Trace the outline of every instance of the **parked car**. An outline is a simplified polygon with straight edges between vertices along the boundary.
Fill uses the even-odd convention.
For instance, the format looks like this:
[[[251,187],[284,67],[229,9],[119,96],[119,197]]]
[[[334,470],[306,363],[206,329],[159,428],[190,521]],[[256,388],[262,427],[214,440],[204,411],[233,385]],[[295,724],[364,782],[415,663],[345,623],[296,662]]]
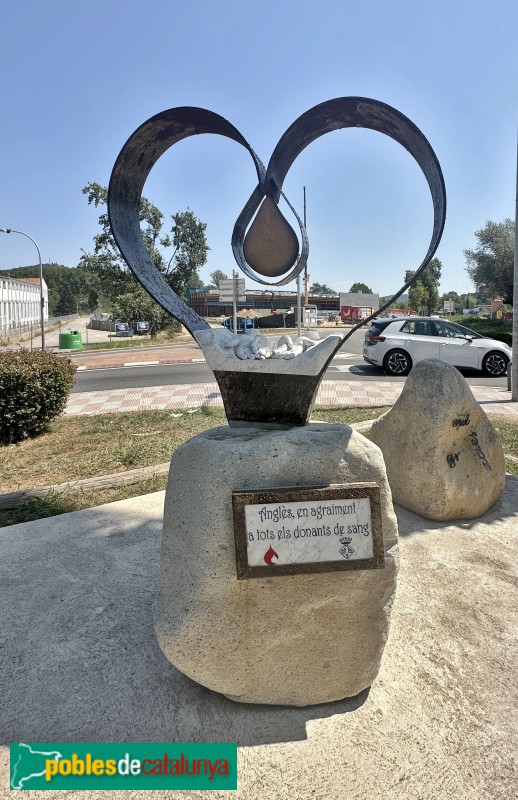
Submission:
[[[486,338],[477,332],[458,324],[438,318],[430,317],[414,317],[403,319],[383,318],[375,319],[365,335],[363,357],[368,363],[382,367],[388,376],[403,376],[409,373],[413,365],[426,358],[436,358],[457,367],[481,370],[487,375],[498,377],[505,375],[512,354],[509,346],[497,340]]]

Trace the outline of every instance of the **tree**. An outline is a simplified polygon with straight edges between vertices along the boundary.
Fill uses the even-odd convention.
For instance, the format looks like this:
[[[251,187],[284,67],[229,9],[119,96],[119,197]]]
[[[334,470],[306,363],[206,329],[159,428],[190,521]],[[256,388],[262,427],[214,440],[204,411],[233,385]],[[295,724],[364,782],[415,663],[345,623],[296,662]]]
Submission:
[[[206,287],[205,282],[200,278],[198,274],[196,274],[189,280],[186,286],[186,290],[187,294],[190,290],[201,289],[205,289]]]
[[[427,307],[429,300],[428,291],[420,280],[417,280],[415,284],[409,289],[409,307],[418,313],[420,313],[422,308]]]
[[[349,292],[354,293],[358,293],[373,294],[372,289],[365,284],[360,282],[356,282],[350,287]]]
[[[176,327],[179,331],[180,325],[176,321],[172,320],[169,314],[157,303],[152,298],[139,284],[132,291],[122,295],[113,303],[113,316],[117,319],[128,322],[146,321],[150,323],[150,333],[152,338],[156,337],[158,331],[166,327]]]
[[[453,300],[456,306],[460,305],[461,301],[461,297],[458,293],[454,291],[450,291],[450,292],[443,293],[441,297],[441,301],[443,302],[449,300]]]
[[[463,306],[463,302],[461,296],[459,296],[457,292],[451,291],[443,294],[440,299],[442,308],[444,308],[446,301],[453,301],[454,305],[454,310],[457,314],[462,310]]]
[[[88,293],[88,307],[90,312],[94,312],[98,308],[99,302],[99,297],[98,293],[95,289],[91,288]]]
[[[83,251],[77,270],[84,274],[92,289],[96,291],[98,295],[102,295],[111,303],[123,294],[133,290],[137,284],[136,280],[120,261],[114,259],[108,252],[88,253]]]
[[[209,288],[219,288],[219,282],[222,280],[229,279],[227,275],[221,270],[216,270],[210,274],[212,284]]]
[[[60,290],[57,304],[54,311],[56,316],[73,314],[78,312],[78,304],[76,299],[69,284],[65,283]]]
[[[178,212],[172,215],[173,225],[172,230],[172,244],[175,249],[167,265],[166,271],[166,280],[173,289],[179,296],[183,295],[194,278],[199,278],[198,270],[206,263],[209,248],[205,238],[206,224],[199,221],[190,209],[184,212]],[[162,240],[162,245],[167,246],[171,241],[168,237],[168,241]]]
[[[315,282],[309,288],[309,295],[335,295],[338,293],[326,285]]]
[[[473,293],[466,294],[466,293],[460,295],[454,291],[444,293],[441,297],[441,303],[443,308],[446,301],[453,301],[454,307],[456,313],[462,313],[463,308],[464,309],[474,308],[478,304],[485,304],[487,301],[481,296],[478,297]]]
[[[205,235],[206,224],[200,222],[190,209],[171,215],[172,226],[169,232],[164,231],[164,214],[145,197],[141,198],[139,215],[143,239],[152,261],[174,291],[181,296],[199,279],[198,269],[206,263],[208,248]],[[139,284],[126,266],[112,236],[107,211],[103,211],[99,217],[100,232],[94,236],[94,253],[83,251],[78,270],[89,276],[90,286],[113,303],[117,302],[123,295],[133,292]],[[107,189],[99,184],[91,182],[82,190],[90,205],[105,207],[107,202]],[[172,254],[167,253],[172,249]]]
[[[478,301],[476,295],[472,293],[467,293],[469,294],[464,294],[459,297],[461,301],[459,310],[461,313],[463,309],[476,308]]]
[[[427,313],[431,314],[438,309],[440,303],[438,291],[441,277],[442,263],[438,258],[433,258],[430,263],[421,274],[417,283],[420,283],[426,294],[426,299],[420,305],[426,308]],[[409,294],[410,307],[415,309],[411,302],[416,302],[416,297],[423,297],[421,289],[417,294],[414,293],[412,300],[412,289],[417,287],[410,287]],[[415,275],[414,271],[407,270],[405,274],[405,284]]]
[[[476,249],[469,249],[464,251],[467,264],[466,270],[479,292],[492,298],[501,297],[506,303],[513,304],[514,248],[515,224],[510,218],[498,223],[488,220],[485,227],[475,232],[478,243]]]

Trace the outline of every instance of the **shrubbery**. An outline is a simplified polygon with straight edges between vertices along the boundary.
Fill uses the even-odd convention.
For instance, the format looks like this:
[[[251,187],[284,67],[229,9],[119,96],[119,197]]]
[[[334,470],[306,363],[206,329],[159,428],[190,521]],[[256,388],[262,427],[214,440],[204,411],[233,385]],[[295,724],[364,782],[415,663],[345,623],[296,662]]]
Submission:
[[[512,321],[507,320],[489,319],[473,315],[466,315],[461,317],[454,317],[453,320],[488,338],[503,342],[511,346],[512,344]]]
[[[75,365],[67,358],[47,352],[22,349],[18,351],[7,351],[0,354],[0,445],[7,445],[38,436],[48,430],[50,421],[64,410],[71,389],[75,382]]]

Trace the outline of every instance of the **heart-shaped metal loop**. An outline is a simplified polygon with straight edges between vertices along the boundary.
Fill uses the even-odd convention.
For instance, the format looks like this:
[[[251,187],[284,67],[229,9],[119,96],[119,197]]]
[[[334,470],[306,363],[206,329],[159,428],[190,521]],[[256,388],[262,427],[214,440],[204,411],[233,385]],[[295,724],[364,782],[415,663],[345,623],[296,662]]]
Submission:
[[[174,108],[154,116],[137,129],[122,148],[112,172],[108,193],[108,212],[113,235],[128,266],[151,296],[186,327],[208,353],[214,350],[214,334],[207,322],[184,303],[171,288],[152,262],[144,243],[139,224],[139,204],[147,176],[161,155],[177,142],[190,136],[206,133],[218,134],[233,140],[247,149],[255,165],[258,182],[234,226],[231,243],[235,259],[244,273],[254,281],[272,286],[273,278],[280,278],[275,285],[285,285],[300,273],[307,261],[308,241],[304,225],[282,191],[283,183],[290,166],[303,149],[325,133],[348,127],[368,128],[387,135],[406,148],[419,165],[427,181],[433,201],[434,221],[429,248],[414,275],[376,314],[380,314],[416,280],[429,263],[438,247],[445,223],[446,201],[444,181],[438,160],[424,135],[407,117],[388,105],[368,98],[346,97],[327,101],[308,110],[291,125],[279,141],[266,168],[238,130],[222,117],[205,109],[190,107]],[[242,421],[283,424],[306,424],[317,390],[325,370],[336,352],[353,332],[373,318],[374,314],[351,329],[345,337],[337,336],[316,346],[314,354],[290,367],[268,361],[236,363],[236,359],[227,358],[222,365],[217,355],[213,366],[230,424]],[[282,196],[299,224],[301,244],[277,207]]]
[[[247,149],[253,160],[257,174],[258,183],[236,221],[231,242],[235,259],[244,273],[254,281],[269,285],[284,285],[294,279],[306,265],[308,251],[308,242],[304,225],[282,191],[283,182],[291,165],[304,148],[328,132],[349,127],[367,128],[387,135],[406,148],[419,165],[428,183],[433,201],[434,217],[432,236],[426,255],[414,275],[414,281],[431,260],[440,242],[446,216],[446,198],[444,182],[439,162],[428,141],[414,123],[391,106],[372,99],[357,97],[344,97],[327,101],[308,110],[295,121],[280,139],[266,169],[248,142],[233,125],[221,116],[205,109],[193,107],[178,107],[157,114],[141,125],[124,145],[113,168],[108,191],[108,212],[113,235],[126,262],[143,286],[162,307],[183,323],[190,333],[208,327],[207,323],[178,297],[154,265],[144,244],[139,225],[139,204],[145,182],[151,170],[162,154],[179,141],[190,136],[208,133],[221,135],[233,140]],[[301,239],[300,253],[286,265],[279,258],[279,266],[267,273],[268,281],[246,259],[246,238],[249,227],[265,202],[278,204],[281,195],[285,199],[298,222]],[[283,266],[287,266],[287,274],[275,284],[271,281]],[[384,308],[391,304],[410,285],[406,283]]]

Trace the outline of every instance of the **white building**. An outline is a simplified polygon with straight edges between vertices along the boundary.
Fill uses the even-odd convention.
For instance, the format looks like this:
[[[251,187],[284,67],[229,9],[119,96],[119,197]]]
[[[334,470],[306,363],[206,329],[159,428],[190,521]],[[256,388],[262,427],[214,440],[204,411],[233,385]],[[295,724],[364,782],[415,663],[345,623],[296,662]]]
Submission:
[[[41,298],[40,293],[40,278],[8,278],[0,276],[0,333],[8,332],[16,329],[28,328],[31,324],[39,327],[41,318],[40,307]],[[48,321],[48,287],[43,279],[44,322]]]

